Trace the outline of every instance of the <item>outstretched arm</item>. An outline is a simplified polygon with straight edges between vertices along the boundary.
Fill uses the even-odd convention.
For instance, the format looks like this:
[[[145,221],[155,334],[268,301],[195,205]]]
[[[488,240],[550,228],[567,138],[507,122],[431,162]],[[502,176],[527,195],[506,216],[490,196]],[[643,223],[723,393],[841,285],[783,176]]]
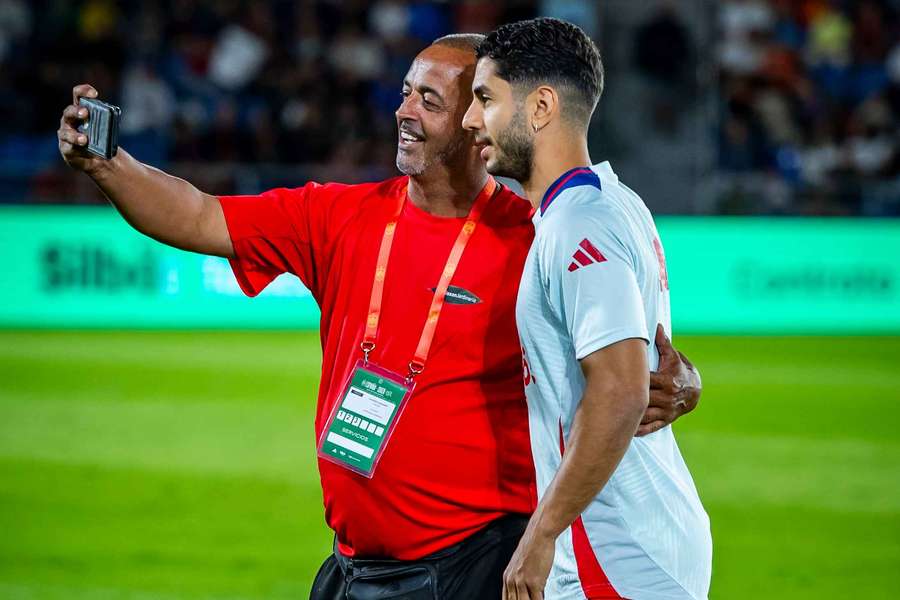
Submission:
[[[234,252],[220,203],[216,197],[202,192],[185,180],[169,175],[158,169],[139,162],[122,149],[109,161],[86,152],[87,137],[78,131],[78,127],[88,116],[88,110],[78,105],[79,97],[97,98],[98,91],[86,83],[73,87],[72,103],[63,110],[58,133],[59,151],[68,165],[87,174],[122,215],[135,229],[163,243],[185,250],[233,258]]]

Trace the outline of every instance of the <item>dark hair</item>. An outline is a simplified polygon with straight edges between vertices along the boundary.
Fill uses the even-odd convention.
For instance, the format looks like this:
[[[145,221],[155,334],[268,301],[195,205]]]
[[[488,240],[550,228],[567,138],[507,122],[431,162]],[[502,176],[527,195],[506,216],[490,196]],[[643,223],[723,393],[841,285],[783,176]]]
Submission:
[[[587,125],[603,90],[604,78],[603,68],[599,52],[595,44],[583,30],[574,24],[554,18],[543,17],[504,25],[491,32],[476,49],[476,58],[488,57],[495,62],[497,75],[513,85],[524,83],[529,85],[548,84],[557,86],[570,102],[568,107],[574,120]]]
[[[470,50],[475,51],[478,47],[485,39],[485,35],[476,33],[458,33],[443,36],[433,41],[431,45],[440,45],[462,50]]]

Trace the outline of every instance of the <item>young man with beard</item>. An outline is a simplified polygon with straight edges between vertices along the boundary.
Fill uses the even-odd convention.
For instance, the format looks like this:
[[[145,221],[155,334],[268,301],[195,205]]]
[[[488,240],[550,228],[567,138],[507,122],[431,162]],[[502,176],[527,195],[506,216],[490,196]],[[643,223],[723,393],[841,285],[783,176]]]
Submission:
[[[416,57],[405,79],[396,116],[399,130],[397,166],[405,176],[361,185],[311,183],[296,189],[275,189],[257,196],[215,197],[202,193],[191,184],[136,161],[123,150],[108,162],[85,153],[86,138],[75,129],[86,115],[77,98],[98,96],[87,84],[73,89],[73,104],[64,110],[58,135],[60,151],[70,166],[88,173],[128,222],[141,232],[178,248],[229,258],[243,291],[254,296],[283,271],[296,274],[313,293],[321,308],[323,363],[315,423],[326,521],[336,534],[335,552],[323,565],[311,591],[315,599],[386,597],[389,590],[406,598],[497,598],[502,575],[534,506],[534,479],[522,382],[523,372],[514,316],[516,291],[531,237],[530,205],[490,178],[461,120],[470,100],[478,35],[440,38]],[[644,434],[669,422],[696,404],[700,380],[663,338],[669,361],[653,379],[654,404],[647,412]]]
[[[617,179],[608,162],[591,166],[587,143],[588,126],[603,87],[603,69],[596,46],[577,26],[555,19],[542,18],[503,26],[488,35],[476,52],[479,58],[473,85],[474,99],[462,123],[474,134],[489,173],[518,179],[534,208],[535,236],[525,264],[517,301],[517,324],[530,377],[526,387],[530,430],[540,502],[504,575],[504,596],[507,600],[626,598],[637,600],[700,600],[707,597],[711,570],[710,524],[669,426],[645,437],[634,437],[648,403],[647,372],[660,358],[649,337],[658,322],[671,331],[668,282],[663,250],[651,215],[639,197]]]

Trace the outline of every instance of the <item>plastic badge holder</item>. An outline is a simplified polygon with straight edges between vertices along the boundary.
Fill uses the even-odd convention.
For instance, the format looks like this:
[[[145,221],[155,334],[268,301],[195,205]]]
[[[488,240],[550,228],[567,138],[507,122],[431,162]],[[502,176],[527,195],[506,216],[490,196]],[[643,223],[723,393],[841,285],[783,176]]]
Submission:
[[[89,113],[88,117],[78,129],[82,133],[88,136],[87,150],[93,154],[108,160],[116,155],[118,146],[118,134],[121,109],[118,107],[99,100],[81,97],[78,104],[88,109]]]

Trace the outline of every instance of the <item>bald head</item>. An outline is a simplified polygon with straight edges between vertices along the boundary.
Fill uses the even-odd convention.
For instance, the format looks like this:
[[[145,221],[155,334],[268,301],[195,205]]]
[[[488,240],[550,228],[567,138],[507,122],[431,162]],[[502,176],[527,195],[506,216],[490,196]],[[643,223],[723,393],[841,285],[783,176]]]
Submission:
[[[481,34],[469,33],[447,35],[434,40],[431,45],[422,50],[417,56],[415,61],[426,61],[435,66],[443,66],[451,68],[451,78],[457,78],[462,87],[469,88],[471,83],[471,79],[474,74],[474,66],[477,62],[475,52],[479,44],[484,40],[485,36]]]
[[[440,45],[462,50],[469,50],[474,53],[477,48],[485,38],[483,34],[469,33],[460,33],[458,34],[452,34],[444,36],[435,40],[431,45]]]
[[[475,70],[476,60],[474,51],[469,46],[441,43],[435,43],[423,49],[415,58],[407,75],[405,83],[415,82],[437,91],[441,98],[446,101],[444,108],[452,109],[451,105],[460,104],[467,106],[471,99],[471,85]]]
[[[444,44],[433,44],[424,48],[414,59],[414,63],[427,62],[437,68],[449,68],[453,75],[470,68],[474,71],[476,61],[476,57],[474,51],[464,46],[455,46]]]

